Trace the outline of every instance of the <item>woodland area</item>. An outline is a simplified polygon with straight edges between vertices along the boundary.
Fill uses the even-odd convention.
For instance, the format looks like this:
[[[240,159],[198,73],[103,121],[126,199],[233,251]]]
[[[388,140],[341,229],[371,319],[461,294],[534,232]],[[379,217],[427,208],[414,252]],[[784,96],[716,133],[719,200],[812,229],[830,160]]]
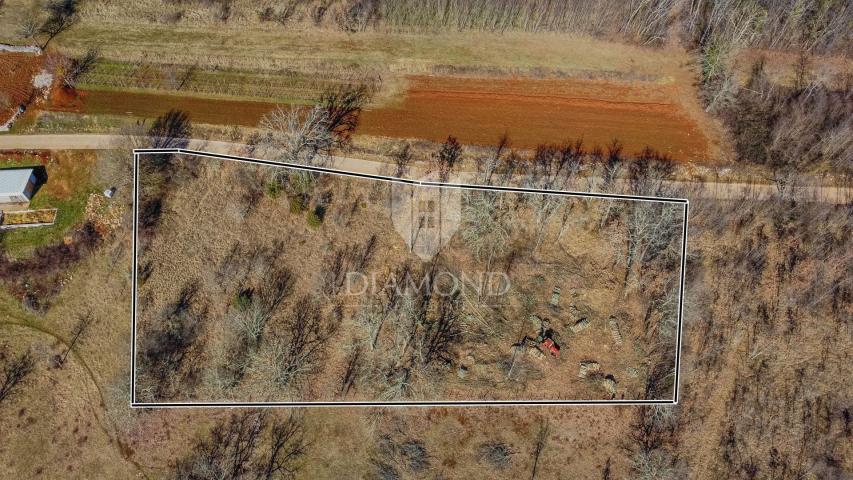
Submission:
[[[433,196],[421,199],[426,188],[182,156],[143,156],[140,164],[138,382],[138,401],[201,400],[412,400],[527,398],[585,399],[672,398],[673,394],[683,206],[677,203],[600,200],[524,193],[432,190]],[[614,144],[606,154],[585,152],[580,143],[541,147],[529,161],[501,146],[479,164],[478,182],[492,184],[523,179],[526,186],[562,190],[573,181],[582,162],[591,159],[614,172],[626,161],[634,194],[665,193],[672,164],[652,152],[629,163]],[[394,205],[414,196],[412,203],[437,202],[419,224],[407,227],[426,236],[433,225],[453,229],[431,258],[417,257],[396,223]],[[447,181],[460,158],[461,147],[451,138],[434,154],[434,173]],[[312,123],[317,110],[300,113],[300,122]],[[393,169],[407,169],[403,155]],[[322,161],[309,153],[306,164]],[[593,243],[608,247],[590,251]]]

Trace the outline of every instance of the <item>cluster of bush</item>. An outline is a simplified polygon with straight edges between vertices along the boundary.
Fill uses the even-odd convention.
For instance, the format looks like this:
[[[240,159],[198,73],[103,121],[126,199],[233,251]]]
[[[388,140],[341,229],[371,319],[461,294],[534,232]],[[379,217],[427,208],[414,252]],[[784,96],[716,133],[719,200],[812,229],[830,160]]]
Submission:
[[[853,136],[853,89],[834,90],[822,83],[798,82],[792,86],[781,86],[773,83],[768,79],[763,62],[759,61],[753,67],[748,81],[723,103],[720,112],[732,135],[735,150],[739,160],[776,168],[787,168],[810,172],[824,167],[849,175],[853,174],[853,144],[850,140]]]
[[[71,234],[71,241],[38,247],[32,256],[20,259],[11,259],[0,252],[0,282],[14,295],[22,300],[25,308],[34,312],[41,312],[47,309],[51,298],[59,292],[62,284],[60,277],[64,276],[69,268],[98,246],[102,238],[93,224],[87,222]]]

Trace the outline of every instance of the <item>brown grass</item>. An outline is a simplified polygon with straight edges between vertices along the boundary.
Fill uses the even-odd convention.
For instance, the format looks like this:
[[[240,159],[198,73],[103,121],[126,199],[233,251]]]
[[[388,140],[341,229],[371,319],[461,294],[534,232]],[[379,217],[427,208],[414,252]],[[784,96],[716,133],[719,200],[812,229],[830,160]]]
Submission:
[[[683,467],[676,478],[706,479],[738,476],[730,469],[752,464],[761,475],[770,473],[770,446],[792,468],[802,467],[805,478],[832,478],[853,471],[848,429],[844,419],[850,387],[844,380],[850,376],[849,300],[838,303],[833,313],[831,295],[845,292],[829,286],[850,270],[844,232],[850,229],[845,207],[801,206],[746,201],[737,203],[693,203],[683,378],[676,446],[667,446]],[[18,478],[106,477],[139,478],[136,462],[148,478],[170,478],[174,461],[186,454],[197,437],[206,436],[214,422],[230,413],[224,410],[153,410],[142,413],[128,408],[129,301],[129,231],[125,228],[116,239],[68,272],[67,282],[52,309],[43,316],[28,314],[5,292],[0,292],[0,335],[16,352],[31,347],[38,362],[36,372],[17,400],[0,405],[0,476]],[[421,441],[430,455],[431,473],[457,477],[527,478],[530,474],[532,446],[541,419],[550,419],[551,432],[540,466],[540,478],[561,478],[569,471],[581,478],[599,478],[609,462],[612,478],[630,478],[634,407],[559,408],[391,409],[384,410],[328,409],[306,411],[306,426],[313,443],[297,478],[366,477],[374,472],[373,459],[381,459],[379,435]],[[768,260],[756,287],[743,287],[746,277],[739,252],[757,229],[767,234]],[[96,325],[61,370],[48,368],[49,358],[60,350],[79,314],[94,313]],[[503,442],[516,452],[507,470],[497,471],[477,460],[477,447],[484,442]],[[794,250],[803,254],[776,297],[776,266]],[[758,313],[758,304],[777,298],[780,312],[769,325]],[[824,226],[819,232],[810,227],[812,221]]]
[[[620,268],[613,268],[610,248],[599,248],[613,232],[594,233],[582,227],[587,212],[578,204],[578,214],[569,221],[579,224],[557,244],[546,245],[535,259],[522,254],[512,273],[513,293],[487,311],[485,336],[477,340],[467,340],[453,349],[452,370],[415,387],[415,396],[426,399],[520,398],[609,399],[598,383],[577,379],[579,361],[590,358],[600,359],[604,372],[618,378],[620,395],[633,399],[643,395],[643,374],[634,380],[624,373],[629,366],[644,372],[650,347],[640,338],[642,310],[637,300],[621,298]],[[406,260],[420,264],[393,229],[381,196],[372,196],[370,181],[325,178],[321,191],[337,192],[326,220],[318,229],[307,226],[304,214],[289,213],[286,198],[275,200],[263,197],[247,216],[240,215],[240,204],[250,191],[261,187],[270,170],[186,157],[182,161],[205,165],[198,180],[184,180],[170,187],[159,228],[154,236],[144,236],[140,265],[153,270],[140,287],[140,339],[158,326],[160,315],[186,285],[198,282],[197,305],[205,311],[205,366],[223,361],[217,350],[231,342],[231,303],[238,290],[254,284],[249,275],[242,285],[239,277],[216,281],[214,274],[236,243],[246,252],[256,246],[271,247],[277,239],[284,242],[276,265],[286,266],[297,275],[293,300],[301,294],[315,295],[330,252],[346,243],[363,244],[371,234],[378,234],[377,255],[366,272],[382,278]],[[241,401],[267,399],[331,400],[337,398],[338,383],[344,374],[347,346],[368,335],[352,318],[363,305],[363,298],[340,296],[335,300],[344,306],[344,322],[335,336],[328,340],[323,370],[306,381],[302,392],[270,392],[249,375],[245,384],[227,393],[229,399]],[[536,315],[550,319],[553,328],[561,334],[564,349],[561,358],[534,359],[524,352],[518,356],[518,370],[540,372],[521,384],[504,384],[501,363],[512,357],[511,345],[526,335],[533,337],[538,333],[524,312],[522,296],[530,294]],[[443,262],[473,278],[487,267],[474,259],[457,235],[449,246]],[[622,310],[629,312],[622,326],[627,343],[619,348],[612,346],[606,319]],[[588,330],[573,336],[567,329],[576,321],[567,308],[574,301],[593,324]],[[393,323],[389,321],[382,331],[379,351],[368,355],[379,358],[394,342]],[[563,310],[555,314],[546,308],[554,284],[563,288]],[[363,200],[354,220],[345,227],[334,218],[345,213],[359,196]],[[352,399],[375,399],[379,393],[369,383],[355,388]],[[456,378],[455,369],[464,362],[472,369],[467,381]],[[199,385],[198,399],[210,399],[205,386]],[[202,368],[199,376],[212,375],[213,366]],[[270,328],[285,328],[274,315]],[[188,386],[179,395],[196,398]],[[278,311],[287,312],[293,303],[289,299]],[[477,339],[478,324],[467,327]],[[237,261],[251,262],[251,255]]]

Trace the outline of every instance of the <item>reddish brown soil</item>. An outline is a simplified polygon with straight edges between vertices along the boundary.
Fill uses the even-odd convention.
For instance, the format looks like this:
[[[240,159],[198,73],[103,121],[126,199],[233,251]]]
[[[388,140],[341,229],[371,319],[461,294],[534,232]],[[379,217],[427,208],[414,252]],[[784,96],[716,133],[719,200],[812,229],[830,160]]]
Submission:
[[[679,159],[700,159],[706,156],[707,141],[697,126],[675,102],[675,90],[672,86],[623,84],[592,80],[569,79],[486,79],[438,77],[413,77],[405,99],[399,107],[365,111],[360,133],[396,137],[410,137],[441,141],[449,135],[457,136],[463,143],[487,144],[494,143],[502,133],[507,132],[514,146],[533,147],[538,144],[580,138],[588,145],[606,145],[617,137],[625,146],[626,152],[633,153],[648,145]]]
[[[25,53],[16,53],[2,52],[0,56],[0,124],[5,123],[13,114],[20,104],[28,104],[33,91],[32,79],[42,67],[44,56]]]
[[[56,111],[82,112],[84,107],[82,97],[75,89],[66,87],[57,83],[56,83],[52,89],[50,95],[49,109]]]
[[[276,104],[267,102],[241,101],[148,93],[107,91],[78,91],[78,99],[82,99],[82,107],[78,107],[73,102],[71,107],[52,106],[48,109],[62,111],[80,111],[93,114],[124,115],[147,118],[154,118],[172,109],[182,110],[189,113],[192,120],[199,123],[223,125],[257,126],[263,115],[276,108]]]
[[[399,105],[368,109],[363,114],[357,133],[369,135],[442,141],[452,134],[464,143],[488,145],[495,142],[501,134],[507,133],[516,148],[530,148],[542,143],[552,143],[582,138],[587,146],[605,146],[617,137],[630,155],[648,146],[682,160],[703,160],[707,157],[708,141],[696,123],[676,102],[678,93],[674,84],[629,84],[577,79],[487,79],[448,77],[410,77],[409,89]],[[147,93],[94,91],[82,93],[82,112],[154,118],[172,108],[188,111],[195,122],[226,125],[256,126],[263,115],[276,107],[274,103],[201,98]],[[49,109],[79,111],[80,107],[72,101],[65,104],[55,103]]]

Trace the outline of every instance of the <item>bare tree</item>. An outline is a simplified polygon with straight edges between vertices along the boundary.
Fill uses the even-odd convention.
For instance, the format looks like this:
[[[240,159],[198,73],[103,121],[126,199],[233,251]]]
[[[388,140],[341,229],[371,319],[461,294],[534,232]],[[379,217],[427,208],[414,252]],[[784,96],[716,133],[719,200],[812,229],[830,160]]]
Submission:
[[[674,247],[673,240],[677,237],[680,230],[679,217],[682,209],[677,205],[659,202],[631,202],[626,211],[627,250],[625,283],[627,285],[633,274],[635,261],[639,260],[643,265],[652,260],[669,247]],[[631,193],[635,195],[656,196],[671,196],[673,192],[669,183],[674,170],[674,165],[668,157],[659,155],[647,148],[629,167],[629,183]]]
[[[617,139],[613,139],[607,150],[606,158],[601,157],[602,183],[600,189],[606,192],[613,190],[616,179],[617,179],[623,167],[622,149],[622,145]],[[610,219],[614,209],[614,200],[609,200],[604,203],[603,210],[599,224],[599,229],[603,229]]]
[[[86,333],[94,322],[94,317],[91,313],[87,313],[81,316],[72,330],[72,338],[64,352],[56,357],[56,366],[61,367],[65,362],[69,353],[73,350],[76,345]]]
[[[351,243],[341,248],[335,248],[331,253],[324,267],[323,276],[323,292],[331,296],[336,295],[345,284],[348,275],[362,272],[370,262],[376,252],[378,237],[374,234],[362,245]]]
[[[627,217],[625,223],[627,242],[627,249],[625,257],[626,270],[625,277],[625,284],[628,285],[638,272],[635,271],[635,263],[639,262],[641,269],[646,267],[648,263],[656,257],[667,248],[674,248],[673,240],[679,235],[681,222],[679,218],[681,211],[678,205],[648,202],[633,202],[627,209]]]
[[[331,160],[331,149],[334,144],[334,136],[331,130],[331,120],[327,111],[321,106],[316,106],[309,109],[292,108],[287,110],[278,108],[264,116],[261,122],[261,127],[267,130],[267,134],[261,138],[260,144],[275,161],[312,166],[326,166]],[[277,169],[270,181],[281,183],[286,181],[292,192],[305,203],[309,201],[317,181],[317,174],[310,171]]]
[[[178,148],[184,148],[188,145],[192,132],[192,125],[188,113],[183,111],[173,109],[156,118],[152,125],[148,131],[148,136],[150,140],[151,148],[161,148],[165,149]]]
[[[606,191],[610,190],[614,182],[618,178],[623,166],[623,158],[622,154],[623,150],[623,146],[619,140],[614,138],[611,143],[607,147],[607,153],[602,166],[602,189]]]
[[[305,454],[308,444],[305,438],[303,420],[292,413],[286,420],[274,420],[268,434],[268,446],[261,454],[256,468],[257,472],[255,478],[259,480],[273,480],[277,479],[288,480],[294,479],[299,468],[299,459]]]
[[[190,454],[176,463],[174,475],[175,480],[203,480],[210,479],[233,480],[292,480],[299,468],[300,459],[304,454],[308,445],[304,435],[304,428],[302,419],[292,414],[285,420],[274,419],[270,421],[270,413],[249,410],[231,415],[228,419],[218,422],[209,433],[208,437],[198,441]]]
[[[567,190],[579,170],[584,153],[582,141],[573,142],[568,142],[562,145],[539,145],[536,151],[525,182],[532,188],[547,190]],[[548,222],[557,210],[568,206],[565,197],[547,194],[532,194],[525,197],[535,211],[536,239],[534,250],[538,248],[544,239]]]
[[[654,150],[647,146],[629,165],[629,180],[630,192],[635,195],[652,196],[666,196],[672,193],[667,182],[671,179],[675,171],[675,165],[671,158]]]
[[[328,112],[321,105],[306,109],[300,108],[284,109],[280,107],[264,116],[260,125],[269,133],[261,141],[263,146],[271,150],[277,161],[300,164],[310,166],[327,164],[333,143],[333,136],[331,130],[332,123]]]
[[[450,360],[451,347],[460,341],[462,336],[460,313],[461,302],[457,295],[440,295],[435,314],[426,317],[422,323],[415,331],[416,337],[415,342],[416,352],[420,366],[425,367],[438,360],[446,362]]]
[[[355,384],[361,367],[362,357],[362,348],[359,344],[348,347],[350,351],[347,357],[345,371],[342,376],[339,394],[342,398],[346,396]]]
[[[671,465],[671,456],[666,450],[655,450],[650,452],[640,451],[633,455],[632,462],[632,470],[636,474],[636,480],[670,480],[675,478],[675,472]]]
[[[100,51],[96,48],[89,48],[82,57],[72,59],[68,69],[63,78],[64,85],[69,88],[75,88],[80,77],[92,70],[92,69],[100,58]]]
[[[252,363],[251,369],[270,381],[272,385],[278,388],[289,388],[315,370],[328,340],[336,330],[340,319],[335,312],[324,315],[319,305],[308,297],[303,297],[295,303],[284,327],[280,329],[263,345]]]
[[[41,48],[45,50],[52,39],[72,27],[78,21],[77,8],[78,0],[52,0],[46,4],[45,8],[47,9],[49,16],[39,29],[40,32],[46,34],[47,38]]]
[[[805,50],[801,50],[796,63],[794,66],[794,87],[799,90],[804,88],[811,83],[811,68],[809,55]]]
[[[633,426],[632,438],[636,446],[632,461],[632,469],[639,479],[646,480],[667,480],[675,478],[675,471],[673,467],[673,460],[668,448],[677,426],[677,422],[674,413],[674,406],[641,406],[636,411],[636,416]]]
[[[0,352],[0,359],[3,363],[0,373],[2,376],[2,381],[0,381],[0,405],[5,400],[11,397],[26,378],[34,369],[35,363],[30,352],[28,351],[9,359],[9,354],[5,346]]]
[[[508,135],[505,132],[499,139],[492,154],[485,158],[481,157],[475,158],[478,175],[478,183],[485,185],[491,185],[494,180],[494,175],[502,164],[505,152],[509,150],[510,144]]]
[[[448,136],[447,140],[444,142],[438,152],[433,155],[430,171],[436,173],[440,182],[446,183],[460,158],[462,147],[456,138],[452,136]]]
[[[463,198],[461,235],[465,243],[474,254],[477,259],[486,262],[486,271],[491,271],[492,263],[496,257],[504,254],[508,248],[512,229],[511,215],[504,200],[508,196],[486,191],[466,191]],[[486,286],[485,281],[479,294],[481,295]]]
[[[539,429],[538,429],[534,445],[533,456],[533,465],[531,475],[531,480],[535,480],[537,473],[539,462],[542,454],[547,444],[550,433],[550,426],[547,420],[543,419],[540,423]]]
[[[334,140],[334,145],[338,147],[345,146],[350,140],[352,134],[358,125],[360,112],[370,99],[370,93],[366,85],[352,85],[348,84],[326,90],[321,96],[318,103],[325,111],[328,122],[327,128]]]
[[[409,264],[405,263],[389,274],[387,278],[380,284],[385,286],[378,295],[377,301],[369,301],[359,312],[356,318],[368,331],[368,345],[371,351],[376,348],[380,332],[385,321],[398,310],[406,292],[398,286],[398,282],[402,279],[410,278],[411,268]]]
[[[400,148],[394,152],[393,152],[391,156],[395,164],[394,177],[401,178],[405,176],[408,172],[412,159],[411,146],[409,142],[404,142]]]
[[[196,309],[196,302],[197,283],[189,283],[183,287],[176,300],[166,308],[155,327],[144,335],[140,345],[139,380],[138,384],[141,391],[149,392],[158,398],[172,398],[177,390],[190,388],[199,365],[193,361],[198,353],[197,343],[202,335],[202,324],[207,312],[200,308]]]
[[[198,70],[198,64],[197,62],[192,65],[188,66],[182,75],[180,81],[177,86],[176,90],[180,91],[189,83],[195,78],[196,73]]]
[[[31,39],[35,37],[35,35],[39,33],[41,25],[35,12],[31,12],[23,18],[20,26],[17,33],[22,37],[27,39]]]
[[[602,471],[602,480],[612,480],[611,463],[611,459],[612,458],[608,457]]]

